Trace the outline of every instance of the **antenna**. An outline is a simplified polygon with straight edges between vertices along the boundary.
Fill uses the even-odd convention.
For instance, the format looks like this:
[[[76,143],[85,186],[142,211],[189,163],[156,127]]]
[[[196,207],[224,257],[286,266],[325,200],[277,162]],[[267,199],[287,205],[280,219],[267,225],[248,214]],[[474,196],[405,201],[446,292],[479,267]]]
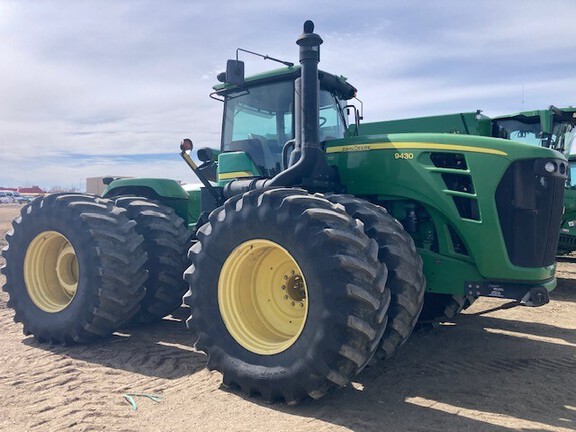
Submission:
[[[271,57],[267,55],[260,54],[255,52],[240,48],[237,48],[236,53],[236,59],[238,62],[238,53],[241,52],[249,53],[250,54],[261,57],[265,60],[271,60],[280,63],[284,64],[286,66],[290,67],[294,66],[294,63],[281,60]]]
[[[524,111],[525,95],[525,86],[523,82],[522,87],[522,111]]]

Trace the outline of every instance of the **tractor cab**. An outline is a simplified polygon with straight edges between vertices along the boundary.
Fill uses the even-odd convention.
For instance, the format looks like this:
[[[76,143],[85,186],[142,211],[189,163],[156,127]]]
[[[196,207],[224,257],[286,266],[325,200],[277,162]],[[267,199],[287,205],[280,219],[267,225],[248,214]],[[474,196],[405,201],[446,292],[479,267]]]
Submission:
[[[528,111],[510,115],[494,118],[493,129],[495,132],[494,136],[534,145],[551,148],[567,154],[569,153],[570,144],[574,141],[574,137],[576,133],[576,108],[568,108],[560,109],[552,106],[547,110],[542,110]]]
[[[231,86],[227,84],[215,86],[213,95],[224,102],[221,147],[221,152],[218,156],[218,178],[220,182],[246,177],[272,178],[284,170],[291,164],[290,157],[295,148],[295,132],[298,128],[295,112],[299,104],[296,94],[301,71],[300,67],[289,67],[248,78],[240,85]],[[344,137],[348,127],[347,100],[354,96],[356,89],[346,82],[345,78],[332,75],[320,71],[319,116],[318,140],[322,146],[325,141]]]

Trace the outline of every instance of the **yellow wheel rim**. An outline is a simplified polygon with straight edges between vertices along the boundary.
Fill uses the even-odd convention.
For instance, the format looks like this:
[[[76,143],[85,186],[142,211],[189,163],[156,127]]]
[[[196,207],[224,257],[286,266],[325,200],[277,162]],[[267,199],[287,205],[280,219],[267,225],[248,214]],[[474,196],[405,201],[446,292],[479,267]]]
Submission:
[[[294,344],[300,335],[305,325],[308,309],[308,292],[305,279],[299,266],[288,251],[276,243],[268,240],[257,239],[244,242],[233,250],[224,263],[220,274],[218,286],[218,297],[219,309],[227,329],[231,335],[241,346],[256,354],[269,355],[280,353]]]
[[[44,231],[33,239],[27,249],[24,261],[24,275],[26,288],[31,299],[38,308],[50,313],[54,313],[62,311],[70,304],[76,293],[78,284],[79,268],[76,253],[73,247],[65,236],[55,231]]]

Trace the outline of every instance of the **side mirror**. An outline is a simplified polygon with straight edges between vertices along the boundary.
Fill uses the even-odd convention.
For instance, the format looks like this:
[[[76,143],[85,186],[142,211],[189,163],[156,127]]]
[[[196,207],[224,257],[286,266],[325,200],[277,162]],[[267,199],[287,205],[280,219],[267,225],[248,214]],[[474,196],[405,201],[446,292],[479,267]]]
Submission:
[[[227,63],[225,75],[225,79],[226,83],[234,85],[240,86],[244,85],[244,62],[237,60],[228,60]]]
[[[553,132],[554,118],[554,113],[551,109],[549,110],[540,112],[540,117],[541,129],[543,133],[551,134]]]

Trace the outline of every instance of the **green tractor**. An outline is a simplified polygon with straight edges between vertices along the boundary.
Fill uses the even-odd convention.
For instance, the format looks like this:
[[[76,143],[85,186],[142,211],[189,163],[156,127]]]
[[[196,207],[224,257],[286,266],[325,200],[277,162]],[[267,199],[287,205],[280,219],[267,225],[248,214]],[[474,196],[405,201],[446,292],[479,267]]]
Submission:
[[[476,135],[500,138],[553,149],[563,153],[569,160],[568,180],[565,185],[564,202],[564,213],[562,217],[560,235],[557,253],[561,255],[576,251],[576,154],[571,154],[576,152],[576,108],[558,108],[551,106],[546,110],[536,110],[489,118],[478,111],[474,113],[462,113],[379,122],[368,126],[388,133],[427,132],[440,132],[457,134]],[[363,124],[360,128],[362,133],[367,133]],[[369,133],[374,131],[370,129]]]
[[[569,177],[564,196],[564,213],[562,217],[558,251],[558,255],[566,255],[576,250],[576,155],[568,155],[569,165]]]
[[[555,284],[555,255],[568,163],[557,151],[490,137],[435,133],[383,133],[377,124],[360,124],[360,113],[350,102],[357,90],[342,77],[318,70],[321,39],[308,20],[298,41],[300,67],[284,62],[284,68],[245,78],[243,61],[230,60],[211,96],[224,102],[221,149],[198,149],[199,167],[191,159],[192,141],[183,139],[180,153],[204,185],[187,187],[168,179],[121,179],[110,182],[102,197],[83,194],[55,194],[25,205],[7,237],[4,291],[26,333],[41,341],[63,344],[82,342],[109,335],[123,326],[162,318],[183,302],[192,310],[186,324],[197,333],[196,348],[208,354],[208,368],[222,372],[224,385],[292,404],[308,397],[319,398],[334,388],[345,385],[371,361],[388,357],[406,341],[424,311],[430,317],[463,307],[478,295],[512,299],[529,306],[543,306]],[[353,113],[353,124],[347,125],[348,112]]]

